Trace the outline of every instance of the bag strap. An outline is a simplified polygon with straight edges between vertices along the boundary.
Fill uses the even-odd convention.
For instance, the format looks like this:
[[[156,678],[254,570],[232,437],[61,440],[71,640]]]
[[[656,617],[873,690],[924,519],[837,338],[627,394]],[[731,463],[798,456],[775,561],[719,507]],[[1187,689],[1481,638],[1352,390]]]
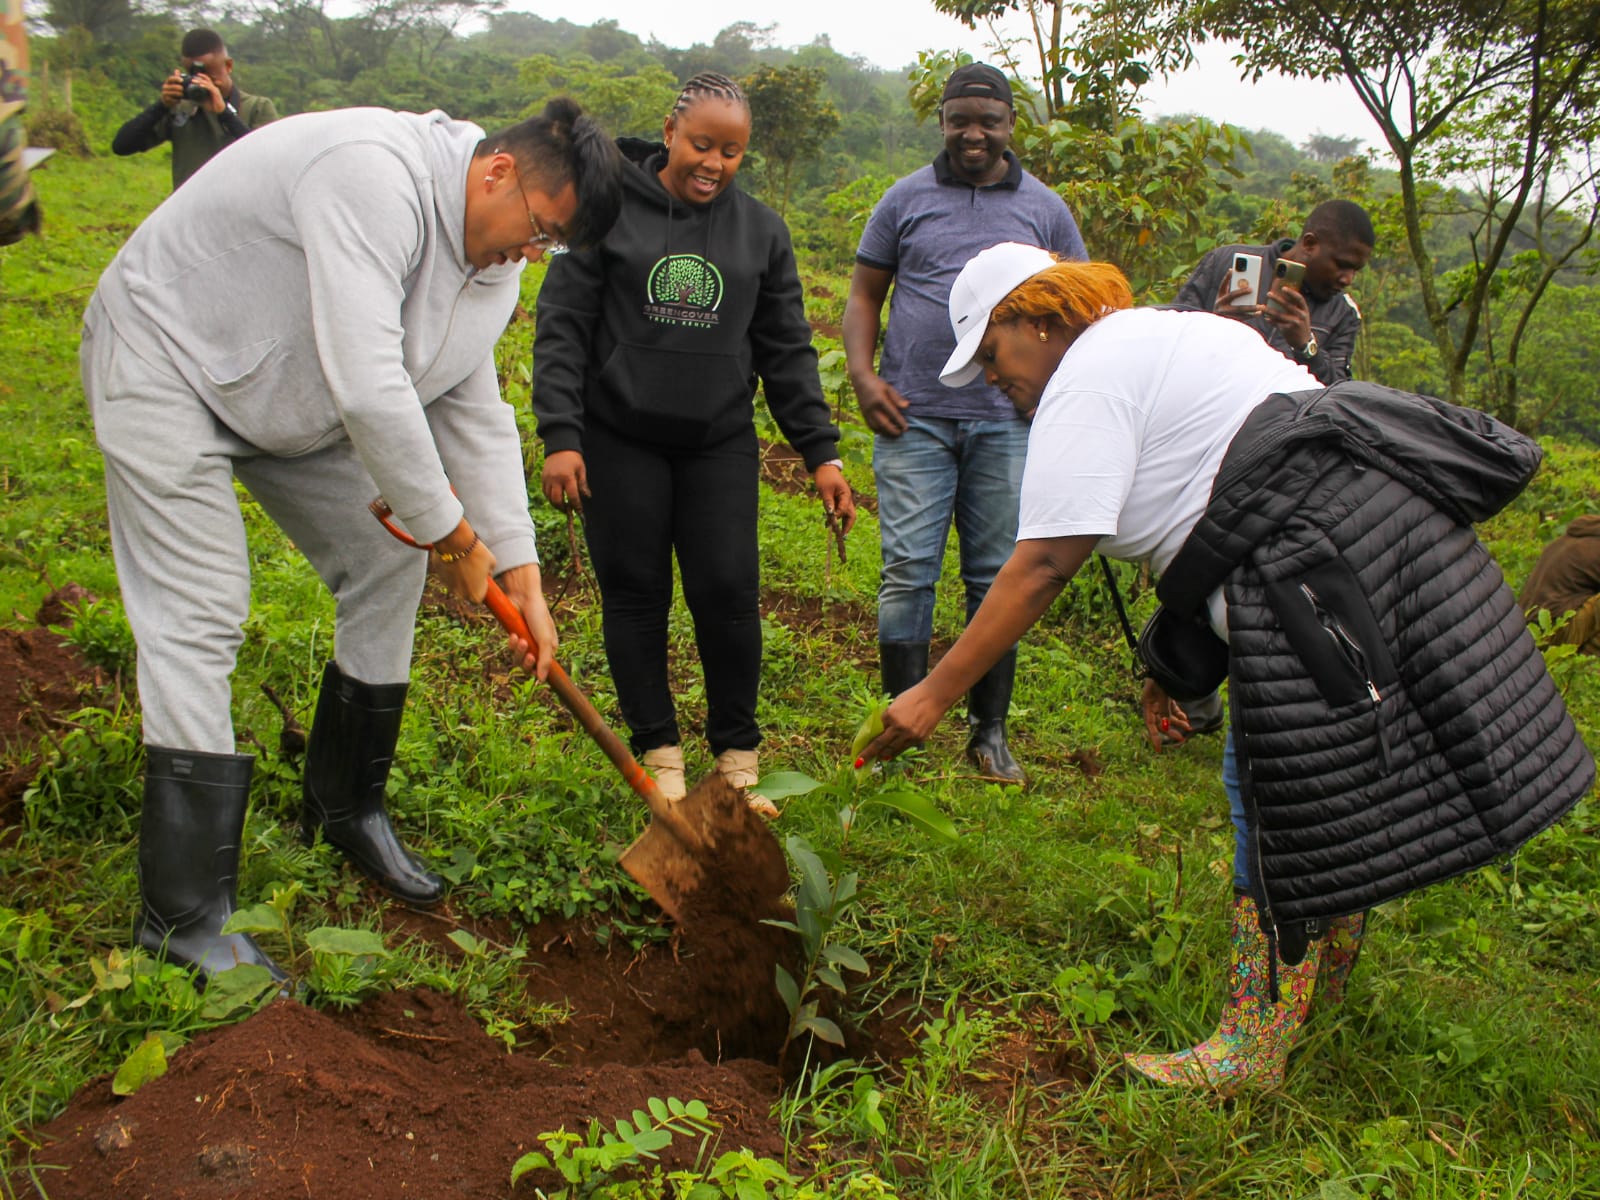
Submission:
[[[1136,668],[1142,672],[1143,664],[1139,651],[1137,637],[1132,628],[1111,567],[1105,554],[1096,553],[1112,599],[1115,611],[1125,635],[1126,640],[1134,657]]]

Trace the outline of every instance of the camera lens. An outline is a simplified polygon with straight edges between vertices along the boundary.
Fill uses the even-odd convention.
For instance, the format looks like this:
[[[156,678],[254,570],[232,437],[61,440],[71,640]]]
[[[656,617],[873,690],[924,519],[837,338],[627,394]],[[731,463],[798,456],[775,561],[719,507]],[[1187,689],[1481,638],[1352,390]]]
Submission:
[[[1236,256],[1234,269],[1239,272],[1245,272],[1247,269],[1247,260],[1242,256]]]

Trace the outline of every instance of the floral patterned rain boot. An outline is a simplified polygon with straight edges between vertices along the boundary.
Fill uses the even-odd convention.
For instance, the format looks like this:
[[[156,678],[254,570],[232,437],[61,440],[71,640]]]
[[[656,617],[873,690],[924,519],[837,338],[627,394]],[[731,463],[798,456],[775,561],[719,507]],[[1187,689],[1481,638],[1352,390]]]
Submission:
[[[1260,926],[1257,906],[1249,896],[1240,895],[1235,900],[1233,927],[1233,964],[1230,994],[1215,1035],[1198,1045],[1176,1054],[1125,1054],[1126,1065],[1150,1080],[1169,1086],[1209,1088],[1226,1097],[1246,1088],[1273,1088],[1282,1083],[1286,1061],[1304,1023],[1315,984],[1323,942],[1312,942],[1303,961],[1293,966],[1277,962],[1278,1002],[1272,1002],[1270,984],[1271,948]]]
[[[1352,916],[1336,918],[1330,921],[1323,945],[1321,970],[1317,981],[1316,998],[1318,1007],[1336,1006],[1343,1002],[1350,974],[1360,954],[1366,929],[1367,912]]]

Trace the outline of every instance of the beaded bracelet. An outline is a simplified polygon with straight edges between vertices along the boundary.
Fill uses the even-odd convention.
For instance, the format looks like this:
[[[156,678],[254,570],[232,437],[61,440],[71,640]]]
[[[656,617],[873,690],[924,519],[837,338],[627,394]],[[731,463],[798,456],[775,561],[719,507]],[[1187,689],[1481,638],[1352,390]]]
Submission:
[[[475,533],[471,543],[460,551],[452,552],[435,549],[440,561],[447,564],[453,564],[470,556],[480,543],[480,537]]]

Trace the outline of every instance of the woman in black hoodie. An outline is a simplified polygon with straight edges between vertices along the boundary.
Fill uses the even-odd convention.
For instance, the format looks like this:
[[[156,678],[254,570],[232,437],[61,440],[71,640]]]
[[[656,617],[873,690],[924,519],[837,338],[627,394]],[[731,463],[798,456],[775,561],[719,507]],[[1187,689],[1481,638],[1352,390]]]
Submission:
[[[837,457],[838,432],[828,418],[788,230],[777,213],[732,186],[751,134],[749,105],[740,87],[724,75],[704,73],[686,82],[663,126],[663,144],[625,137],[617,142],[626,160],[622,214],[598,248],[561,255],[550,267],[537,303],[533,404],[546,454],[541,487],[552,505],[583,513],[590,555],[601,593],[606,655],[635,750],[669,798],[685,793],[684,761],[666,666],[674,550],[705,676],[708,739],[720,773],[745,790],[758,779],[756,706],[761,658],[757,530],[759,461],[752,407],[759,377],[774,418],[811,473],[827,510],[850,528],[855,504]],[[753,806],[775,816],[771,803],[748,792]]]

